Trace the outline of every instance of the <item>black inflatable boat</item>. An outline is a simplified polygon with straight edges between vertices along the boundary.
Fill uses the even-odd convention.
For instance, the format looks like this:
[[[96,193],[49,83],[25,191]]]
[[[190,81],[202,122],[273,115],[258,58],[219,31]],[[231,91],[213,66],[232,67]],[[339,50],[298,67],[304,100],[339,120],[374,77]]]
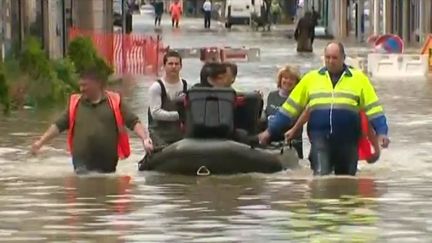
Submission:
[[[189,90],[182,104],[184,119],[186,130],[185,138],[175,143],[169,145],[144,158],[139,164],[139,170],[157,171],[177,174],[194,175],[226,174],[249,173],[255,172],[260,173],[272,173],[299,166],[297,152],[293,148],[280,144],[264,147],[258,147],[256,135],[259,131],[259,122],[263,104],[262,97],[256,93],[237,93],[231,89],[199,88]]]

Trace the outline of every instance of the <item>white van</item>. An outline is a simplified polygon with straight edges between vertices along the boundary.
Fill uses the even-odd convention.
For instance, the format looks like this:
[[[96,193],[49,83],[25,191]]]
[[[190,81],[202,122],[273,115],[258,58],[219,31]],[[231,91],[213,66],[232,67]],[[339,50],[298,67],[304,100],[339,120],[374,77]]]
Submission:
[[[264,3],[263,0],[227,0],[225,8],[225,28],[229,28],[233,25],[249,25],[250,23],[251,14],[255,12],[259,17],[261,12],[261,7]]]

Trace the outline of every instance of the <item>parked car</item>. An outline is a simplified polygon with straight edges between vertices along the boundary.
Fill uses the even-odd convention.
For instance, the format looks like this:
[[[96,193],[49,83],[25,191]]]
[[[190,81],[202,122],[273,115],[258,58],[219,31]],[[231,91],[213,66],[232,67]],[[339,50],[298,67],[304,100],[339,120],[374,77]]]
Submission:
[[[149,4],[144,4],[146,5],[142,5],[140,9],[140,13],[142,14],[149,15],[154,15],[155,12],[154,7],[153,5]]]

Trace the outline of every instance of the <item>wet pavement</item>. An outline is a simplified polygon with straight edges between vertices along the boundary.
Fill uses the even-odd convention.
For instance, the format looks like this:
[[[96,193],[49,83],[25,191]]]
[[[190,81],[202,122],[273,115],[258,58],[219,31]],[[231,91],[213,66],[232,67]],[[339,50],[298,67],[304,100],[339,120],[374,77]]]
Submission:
[[[432,84],[423,80],[399,80],[396,76],[393,80],[373,81],[388,115],[392,142],[390,149],[383,152],[382,159],[375,165],[363,165],[358,177],[313,179],[304,160],[302,169],[269,175],[256,174],[231,176],[187,177],[137,172],[136,162],[141,159],[143,151],[138,140],[133,138],[133,153],[130,159],[120,162],[117,173],[109,176],[97,175],[78,177],[73,175],[71,162],[65,150],[65,135],[58,137],[36,157],[29,156],[27,152],[30,144],[61,111],[26,111],[15,113],[10,118],[0,117],[0,241],[13,242],[243,242],[431,242],[432,238],[432,191],[429,185],[432,181],[432,158],[430,154],[432,121]],[[227,31],[222,27],[211,31],[200,30],[201,20],[185,20],[179,30],[172,30],[168,22],[162,27],[163,40],[168,45],[181,48],[214,45],[261,47],[261,62],[239,64],[239,73],[236,86],[246,90],[260,89],[266,94],[275,88],[276,69],[285,64],[299,65],[303,72],[320,65],[320,56],[326,41],[316,40],[314,54],[296,54],[294,42],[282,35],[251,32],[246,27]],[[141,78],[127,100],[142,119],[146,120],[147,88],[151,83],[151,78]],[[182,76],[192,83],[197,82],[201,62],[187,58],[184,62]],[[138,17],[134,28],[135,32],[153,31],[152,20]],[[363,47],[348,42],[347,55],[367,51]]]

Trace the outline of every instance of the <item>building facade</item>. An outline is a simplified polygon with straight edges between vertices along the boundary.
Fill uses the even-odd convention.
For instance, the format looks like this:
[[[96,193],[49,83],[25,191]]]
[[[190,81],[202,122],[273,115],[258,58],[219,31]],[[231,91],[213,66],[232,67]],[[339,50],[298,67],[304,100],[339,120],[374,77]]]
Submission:
[[[305,8],[311,9],[313,5],[321,16],[320,25],[326,28],[326,31],[338,39],[353,37],[360,41],[365,41],[370,35],[385,34],[396,34],[403,38],[406,43],[422,43],[425,39],[428,33],[432,33],[432,1],[428,0],[305,0]]]
[[[27,37],[32,36],[38,38],[41,42],[43,47],[51,58],[58,58],[64,56],[66,52],[68,43],[68,32],[70,27],[74,26],[81,29],[98,31],[113,32],[113,0],[0,0],[0,37],[1,53],[2,57],[10,55],[16,50],[21,49],[24,42]]]

